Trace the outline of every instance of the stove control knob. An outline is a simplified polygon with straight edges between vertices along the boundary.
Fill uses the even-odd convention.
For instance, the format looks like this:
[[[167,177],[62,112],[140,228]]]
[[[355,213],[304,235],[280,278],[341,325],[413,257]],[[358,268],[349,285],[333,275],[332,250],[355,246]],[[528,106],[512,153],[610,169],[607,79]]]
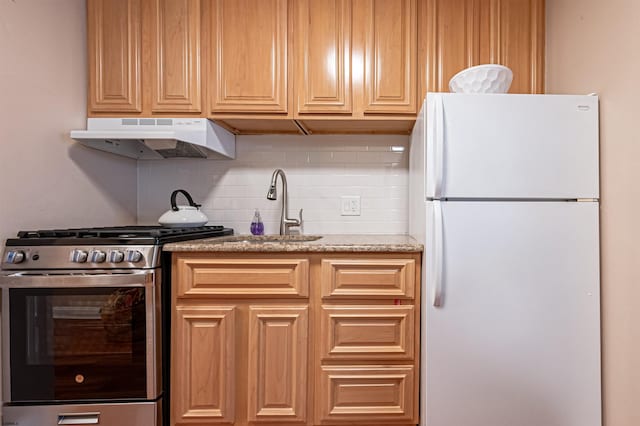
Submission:
[[[143,256],[141,252],[136,250],[127,250],[126,253],[126,261],[129,262],[133,263],[140,262],[143,258]]]
[[[92,263],[101,263],[105,261],[106,259],[106,253],[102,251],[98,250],[92,250],[89,255],[90,261]]]
[[[112,263],[119,263],[124,261],[124,253],[118,250],[114,250],[109,252],[109,262]]]
[[[77,249],[71,252],[70,260],[74,263],[82,263],[86,262],[88,257],[88,253],[86,251]]]
[[[17,250],[10,250],[6,255],[6,259],[5,259],[7,263],[16,264],[23,262],[25,259],[25,254],[23,251]]]

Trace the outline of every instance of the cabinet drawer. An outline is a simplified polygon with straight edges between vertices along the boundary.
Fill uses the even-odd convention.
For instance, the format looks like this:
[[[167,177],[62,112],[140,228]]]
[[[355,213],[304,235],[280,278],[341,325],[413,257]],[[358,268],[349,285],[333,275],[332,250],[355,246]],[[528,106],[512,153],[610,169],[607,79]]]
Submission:
[[[414,299],[415,275],[416,268],[414,259],[324,259],[321,264],[322,298],[352,298],[356,297],[377,298],[401,298]]]
[[[410,360],[414,358],[414,306],[323,306],[321,312],[321,351],[323,359],[375,359]]]
[[[275,258],[231,259],[178,258],[176,264],[178,277],[174,282],[178,282],[177,297],[200,296],[223,296],[234,297],[251,296],[304,297],[308,296],[309,278],[309,261],[305,258],[295,258],[281,259]]]
[[[371,424],[371,419],[388,424],[396,423],[413,424],[417,423],[417,411],[414,401],[416,399],[414,381],[415,371],[413,365],[384,367],[376,366],[325,366],[321,369],[319,404],[319,421],[324,423],[335,422],[365,422],[361,424]]]

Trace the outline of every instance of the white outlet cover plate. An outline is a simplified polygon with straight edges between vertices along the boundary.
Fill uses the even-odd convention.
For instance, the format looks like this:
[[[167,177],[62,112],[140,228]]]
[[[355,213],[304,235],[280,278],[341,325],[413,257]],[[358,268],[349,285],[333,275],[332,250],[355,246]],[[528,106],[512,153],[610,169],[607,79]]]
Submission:
[[[341,216],[361,216],[361,201],[360,196],[341,196]]]

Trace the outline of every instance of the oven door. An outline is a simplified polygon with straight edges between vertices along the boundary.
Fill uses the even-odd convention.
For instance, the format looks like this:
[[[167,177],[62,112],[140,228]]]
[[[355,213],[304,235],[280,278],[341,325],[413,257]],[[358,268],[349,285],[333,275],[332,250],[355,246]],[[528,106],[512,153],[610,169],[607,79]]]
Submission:
[[[12,403],[38,403],[119,400],[150,400],[160,397],[160,334],[157,329],[160,319],[160,286],[156,284],[155,271],[128,271],[120,273],[17,273],[2,277],[3,385],[5,401]]]

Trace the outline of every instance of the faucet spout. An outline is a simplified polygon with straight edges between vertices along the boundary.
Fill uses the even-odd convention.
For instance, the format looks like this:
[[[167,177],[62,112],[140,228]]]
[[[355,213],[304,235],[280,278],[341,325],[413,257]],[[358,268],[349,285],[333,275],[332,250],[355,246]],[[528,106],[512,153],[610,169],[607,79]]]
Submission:
[[[300,227],[302,224],[302,208],[300,211],[300,219],[292,219],[288,217],[288,204],[287,181],[285,173],[282,169],[276,169],[273,173],[267,195],[267,199],[272,200],[277,200],[277,180],[279,175],[282,182],[282,197],[281,206],[282,208],[280,222],[280,229],[279,231],[280,235],[285,235],[290,233],[290,227]]]

